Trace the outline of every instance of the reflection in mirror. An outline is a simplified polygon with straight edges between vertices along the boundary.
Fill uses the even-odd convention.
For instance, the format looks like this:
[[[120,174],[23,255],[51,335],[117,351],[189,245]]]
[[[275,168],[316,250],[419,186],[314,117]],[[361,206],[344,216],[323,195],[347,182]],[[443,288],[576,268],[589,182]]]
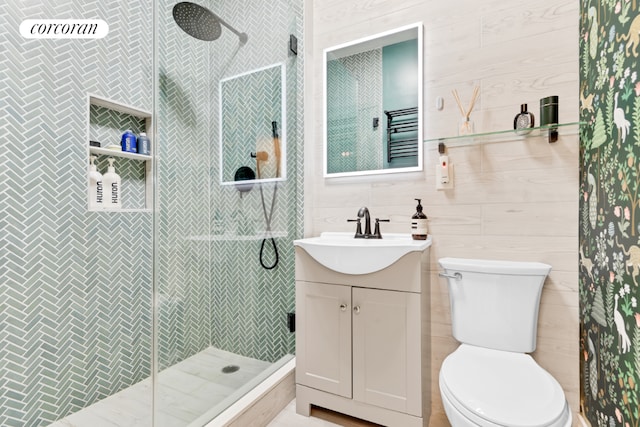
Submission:
[[[422,24],[414,24],[324,50],[325,82],[324,104],[325,124],[325,177],[416,171],[422,170],[422,116]]]
[[[282,180],[286,179],[285,98],[285,71],[284,64],[280,63],[221,80],[219,89],[220,99],[219,109],[220,113],[220,164],[221,184],[235,184],[238,179],[237,171],[249,168],[255,172],[255,178],[242,173],[242,186],[245,187],[255,180]]]

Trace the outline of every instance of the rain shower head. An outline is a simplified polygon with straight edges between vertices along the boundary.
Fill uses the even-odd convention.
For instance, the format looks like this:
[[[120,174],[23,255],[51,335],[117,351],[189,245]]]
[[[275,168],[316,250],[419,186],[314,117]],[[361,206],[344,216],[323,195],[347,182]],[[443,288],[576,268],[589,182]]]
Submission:
[[[179,2],[173,8],[173,17],[177,24],[188,34],[197,39],[205,41],[212,41],[218,39],[221,34],[221,24],[225,26],[239,37],[241,45],[244,45],[248,39],[247,33],[240,33],[215,14],[208,9],[197,4],[189,2]]]

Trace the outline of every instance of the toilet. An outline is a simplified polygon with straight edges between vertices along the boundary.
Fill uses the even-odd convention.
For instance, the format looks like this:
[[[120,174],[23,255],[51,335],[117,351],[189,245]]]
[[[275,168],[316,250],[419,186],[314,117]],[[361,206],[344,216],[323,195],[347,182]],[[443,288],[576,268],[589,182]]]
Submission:
[[[535,350],[539,302],[544,281],[551,269],[550,265],[540,263],[448,258],[440,258],[439,263],[443,271],[440,275],[447,278],[450,300],[453,337],[462,344],[444,360],[439,375],[439,383],[444,408],[452,427],[571,427],[572,415],[560,384],[528,354]]]

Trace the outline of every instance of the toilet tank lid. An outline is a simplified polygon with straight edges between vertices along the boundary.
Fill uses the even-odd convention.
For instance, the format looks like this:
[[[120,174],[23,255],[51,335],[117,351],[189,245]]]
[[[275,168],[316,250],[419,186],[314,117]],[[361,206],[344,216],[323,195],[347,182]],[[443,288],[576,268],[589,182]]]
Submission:
[[[438,259],[441,267],[449,271],[472,272],[495,274],[524,275],[539,275],[544,276],[548,275],[551,270],[552,266],[544,263],[496,260],[472,259],[446,257]]]
[[[441,380],[454,398],[469,411],[495,424],[522,427],[533,427],[553,425],[555,421],[561,418],[566,410],[566,401],[563,390],[557,381],[527,354],[488,349],[462,344],[459,348],[447,357],[443,363],[440,374]]]

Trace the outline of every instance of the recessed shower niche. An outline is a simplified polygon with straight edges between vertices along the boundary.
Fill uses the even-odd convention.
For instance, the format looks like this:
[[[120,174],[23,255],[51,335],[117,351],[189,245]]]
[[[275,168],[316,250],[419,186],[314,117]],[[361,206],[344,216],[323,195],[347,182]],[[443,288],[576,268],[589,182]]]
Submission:
[[[219,103],[220,125],[219,143],[220,151],[220,181],[222,185],[236,184],[239,176],[246,181],[262,180],[271,181],[286,180],[286,89],[285,67],[283,63],[278,63],[220,80],[219,88]],[[236,173],[250,167],[256,175]]]
[[[132,106],[92,94],[87,95],[87,171],[89,171],[89,156],[96,156],[96,163],[98,171],[104,174],[107,170],[107,161],[110,157],[115,159],[114,165],[117,173],[121,178],[122,208],[101,211],[150,211],[152,204],[152,166],[154,137],[153,139],[152,113]],[[119,151],[121,134],[127,129],[131,129],[137,135],[144,131],[151,139],[151,155],[145,155]],[[91,146],[90,141],[100,142],[100,146]]]

